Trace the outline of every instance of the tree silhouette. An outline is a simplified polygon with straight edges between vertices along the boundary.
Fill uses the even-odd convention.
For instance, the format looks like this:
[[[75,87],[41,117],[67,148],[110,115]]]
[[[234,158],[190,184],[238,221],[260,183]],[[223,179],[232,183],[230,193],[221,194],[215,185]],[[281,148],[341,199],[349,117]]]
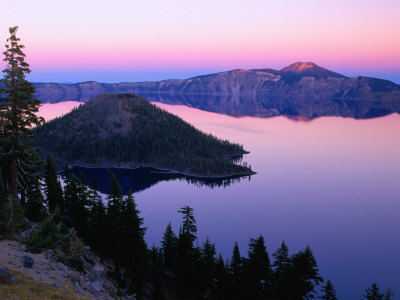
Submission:
[[[178,211],[182,215],[183,221],[179,232],[178,241],[178,249],[177,256],[176,273],[178,288],[178,292],[181,297],[190,299],[196,297],[194,296],[198,291],[199,282],[198,261],[201,255],[199,249],[194,247],[194,242],[197,238],[197,229],[196,222],[192,208],[188,206],[185,206]]]
[[[273,270],[274,277],[273,280],[273,292],[275,296],[284,299],[288,298],[288,291],[290,291],[290,285],[289,287],[288,277],[290,272],[291,264],[289,256],[289,251],[287,246],[283,240],[280,248],[279,248],[271,255],[274,257]]]
[[[45,191],[48,207],[51,212],[55,210],[57,206],[61,209],[64,208],[61,185],[57,175],[56,167],[55,166],[51,155],[49,154],[46,160],[45,165],[45,172],[44,176],[45,182]]]
[[[178,212],[183,215],[182,234],[187,235],[189,239],[193,242],[197,239],[196,234],[197,234],[197,230],[196,221],[194,217],[193,210],[194,209],[188,206],[183,206]]]
[[[329,300],[338,300],[338,298],[336,296],[336,292],[331,281],[329,280],[327,280],[326,285],[322,287],[321,291],[322,289],[323,294],[320,298],[320,299]]]
[[[391,289],[390,286],[386,291],[383,298],[385,300],[390,300],[394,299],[394,294]]]
[[[170,222],[167,226],[163,236],[162,243],[162,254],[164,267],[171,272],[174,272],[175,268],[177,252],[177,238],[175,234],[172,229],[171,223]]]
[[[296,299],[305,299],[314,298],[315,293],[315,287],[319,285],[323,280],[319,273],[319,272],[315,258],[310,247],[307,245],[306,249],[295,254],[291,258],[291,263],[290,278],[288,279],[291,285],[290,295]]]
[[[365,289],[365,294],[363,294],[364,299],[369,300],[383,300],[384,298],[384,294],[381,293],[378,286],[377,287],[377,283],[372,283],[371,286]]]
[[[44,120],[36,115],[40,104],[39,100],[33,98],[34,90],[34,86],[25,79],[26,74],[31,72],[29,65],[25,60],[26,55],[23,53],[24,46],[20,44],[20,40],[16,35],[19,26],[9,28],[10,37],[7,40],[6,49],[3,53],[5,57],[3,60],[7,64],[5,69],[3,70],[4,76],[1,82],[3,86],[0,92],[4,94],[6,98],[0,98],[0,156],[2,168],[5,172],[1,173],[5,176],[6,188],[15,199],[18,199],[18,194],[19,190],[26,190],[28,183],[37,182],[40,175],[40,162],[35,148],[33,148],[31,140],[34,136],[31,127],[42,124]],[[31,178],[36,176],[36,180]]]
[[[106,207],[104,206],[103,201],[97,190],[98,190],[96,176],[93,180],[91,188],[88,194],[88,201],[91,208],[90,210],[89,233],[89,242],[91,246],[95,248],[104,253],[104,247],[107,243],[107,232],[108,228]]]
[[[231,294],[231,298],[234,299],[242,299],[243,279],[243,259],[240,255],[240,251],[237,242],[235,242],[229,268],[230,273],[231,289],[232,293]]]
[[[250,240],[248,254],[248,259],[245,266],[245,279],[246,283],[247,293],[250,299],[264,299],[270,295],[270,291],[272,275],[269,257],[265,246],[264,239],[261,234],[259,237],[255,239],[251,238]]]

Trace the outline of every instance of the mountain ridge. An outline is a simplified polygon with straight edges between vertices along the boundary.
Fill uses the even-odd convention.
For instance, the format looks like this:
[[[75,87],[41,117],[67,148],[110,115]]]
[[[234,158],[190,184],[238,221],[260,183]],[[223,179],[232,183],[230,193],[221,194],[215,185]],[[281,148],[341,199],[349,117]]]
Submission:
[[[280,70],[268,69],[251,69],[247,70],[239,69],[197,76],[186,79],[171,79],[153,82],[123,82],[115,84],[101,83],[93,81],[68,85],[49,83],[35,83],[36,97],[44,103],[54,103],[68,100],[72,100],[85,102],[98,94],[105,93],[133,93],[147,98],[152,101],[190,106],[205,110],[236,116],[251,116],[266,117],[280,115],[299,116],[309,118],[313,118],[321,116],[338,116],[358,118],[364,118],[375,117],[400,111],[400,85],[390,81],[381,79],[361,76],[355,77],[347,77],[309,62],[298,62]]]

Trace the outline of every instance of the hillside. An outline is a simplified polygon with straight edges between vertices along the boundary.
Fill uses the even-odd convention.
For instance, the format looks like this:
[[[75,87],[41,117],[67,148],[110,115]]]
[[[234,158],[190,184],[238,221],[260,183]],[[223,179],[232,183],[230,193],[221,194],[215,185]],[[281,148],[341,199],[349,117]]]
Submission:
[[[85,300],[94,299],[109,300],[113,299],[108,293],[117,290],[115,283],[107,277],[107,273],[113,265],[109,260],[102,261],[88,249],[85,256],[85,267],[83,272],[79,272],[56,259],[51,250],[40,253],[32,253],[27,250],[26,246],[15,240],[0,240],[0,267],[7,268],[15,279],[15,284],[11,285],[2,285],[0,282],[0,299],[20,299],[39,300],[48,299],[71,300],[78,299]],[[32,257],[34,263],[32,268],[24,267],[22,258],[26,256]]]
[[[124,167],[130,168],[142,165],[150,165],[156,167],[177,170],[183,173],[199,176],[223,176],[252,173],[249,168],[234,164],[228,157],[246,153],[242,146],[218,139],[213,136],[201,132],[179,118],[156,107],[143,98],[130,94],[107,94],[97,96],[86,104],[75,109],[70,113],[34,129],[37,138],[37,145],[41,150],[41,154],[44,158],[48,153],[52,153],[58,166],[62,167],[66,161],[69,165],[91,166]]]
[[[296,116],[311,118],[322,116],[338,116],[358,118],[368,118],[381,116],[400,111],[400,85],[387,80],[365,77],[347,77],[309,62],[298,62],[280,70],[266,69],[236,70],[194,77],[186,80],[167,80],[156,82],[129,82],[114,84],[87,82],[72,84],[39,83],[35,84],[37,98],[44,102],[56,102],[68,100],[73,100],[85,102],[91,98],[101,93],[134,93],[153,101],[157,101],[170,104],[181,104],[205,110],[236,116],[257,116],[266,117],[279,115]]]

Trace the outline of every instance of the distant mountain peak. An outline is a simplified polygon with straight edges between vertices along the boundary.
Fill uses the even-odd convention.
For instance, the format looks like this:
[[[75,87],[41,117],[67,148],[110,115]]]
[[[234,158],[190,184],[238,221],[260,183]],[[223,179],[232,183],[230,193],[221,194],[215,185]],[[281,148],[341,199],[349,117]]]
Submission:
[[[320,68],[319,66],[312,62],[296,62],[286,67],[281,70],[282,71],[289,72],[287,71],[294,72],[301,72],[307,69],[314,68]]]
[[[334,77],[345,78],[345,76],[340,74],[321,67],[316,64],[312,62],[297,62],[295,63],[290,65],[280,70],[279,73],[285,75],[298,75],[302,76],[323,77]]]
[[[234,69],[230,72],[237,73],[241,73],[248,72],[248,70],[242,69]]]

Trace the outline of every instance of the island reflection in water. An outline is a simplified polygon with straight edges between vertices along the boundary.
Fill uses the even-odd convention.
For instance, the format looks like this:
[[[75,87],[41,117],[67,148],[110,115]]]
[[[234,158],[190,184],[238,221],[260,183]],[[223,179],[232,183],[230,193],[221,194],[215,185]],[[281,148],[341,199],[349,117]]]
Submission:
[[[159,246],[166,226],[170,221],[174,231],[178,232],[182,217],[177,211],[185,205],[193,206],[198,226],[198,245],[210,238],[225,258],[231,258],[233,245],[237,241],[242,255],[246,254],[250,237],[264,236],[270,257],[285,239],[291,254],[311,245],[323,278],[331,280],[337,290],[338,299],[359,299],[365,288],[375,281],[385,290],[389,285],[395,294],[400,295],[399,259],[400,245],[399,227],[400,196],[400,137],[398,133],[400,124],[400,115],[394,114],[380,118],[359,120],[339,117],[322,117],[307,121],[284,117],[264,118],[244,117],[238,118],[202,111],[194,108],[155,103],[160,107],[179,116],[201,130],[243,145],[251,153],[243,158],[258,174],[249,180],[243,180],[226,188],[200,188],[183,180],[173,180],[161,182],[134,195],[146,229],[146,244]],[[64,104],[44,104],[44,107]]]
[[[89,185],[90,185],[94,178],[96,177],[98,184],[98,189],[101,193],[108,194],[110,183],[110,175],[109,171],[112,171],[116,176],[121,186],[122,192],[125,196],[128,192],[135,193],[146,190],[162,181],[175,181],[173,180],[185,181],[198,187],[204,187],[215,188],[226,187],[242,180],[250,180],[252,176],[244,176],[236,175],[225,177],[218,177],[214,178],[189,176],[174,172],[170,172],[150,167],[140,167],[135,169],[121,168],[89,168],[74,166],[70,170],[71,173],[81,179],[83,173]]]

